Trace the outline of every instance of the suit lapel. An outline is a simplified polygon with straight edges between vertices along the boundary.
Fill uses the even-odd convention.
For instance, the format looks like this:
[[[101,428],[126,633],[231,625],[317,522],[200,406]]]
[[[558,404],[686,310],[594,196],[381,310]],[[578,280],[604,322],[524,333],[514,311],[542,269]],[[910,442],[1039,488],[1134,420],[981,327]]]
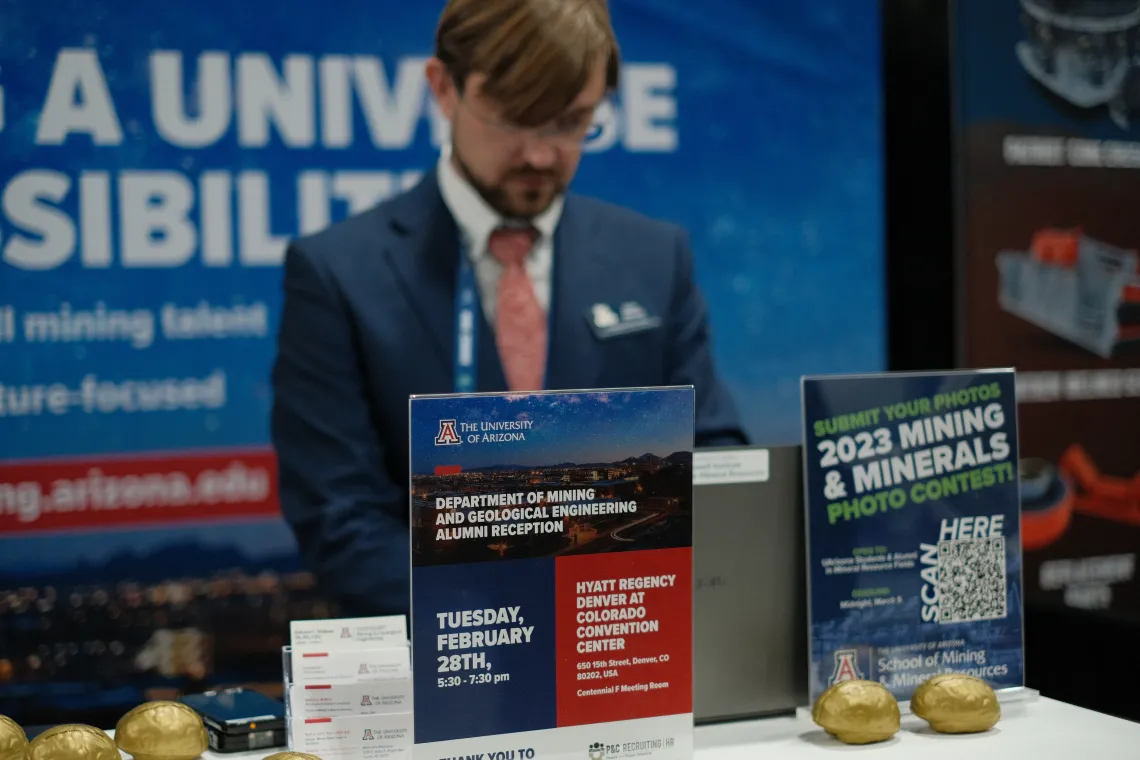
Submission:
[[[585,389],[595,387],[600,376],[600,356],[596,348],[596,341],[586,321],[586,315],[599,284],[606,276],[602,252],[598,245],[593,216],[587,213],[573,196],[568,196],[555,237],[554,276],[550,344],[545,388],[550,389]]]
[[[461,254],[458,229],[439,192],[436,173],[433,168],[418,185],[393,203],[391,226],[397,234],[395,243],[386,252],[413,310],[428,334],[431,350],[451,381],[454,366],[456,275]],[[477,390],[486,392],[506,391],[506,384],[493,333],[481,309],[479,308],[477,374]]]
[[[450,377],[454,356],[454,310],[457,266],[459,261],[459,240],[456,226],[439,193],[434,169],[423,177],[420,183],[393,203],[390,224],[396,234],[391,245],[385,252],[397,277],[401,281],[403,293],[428,336],[431,351]]]

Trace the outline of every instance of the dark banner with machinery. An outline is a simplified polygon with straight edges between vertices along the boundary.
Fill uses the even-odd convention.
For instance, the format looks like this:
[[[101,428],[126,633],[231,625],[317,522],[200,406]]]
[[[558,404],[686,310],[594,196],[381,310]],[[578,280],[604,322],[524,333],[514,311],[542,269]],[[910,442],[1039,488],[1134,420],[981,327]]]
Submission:
[[[956,5],[954,52],[958,177],[959,317],[959,366],[1016,366],[1022,452],[1021,489],[1026,601],[1095,611],[1119,618],[1140,619],[1140,587],[1136,582],[1136,558],[1140,541],[1140,219],[1135,210],[1140,200],[1140,0],[961,0]]]

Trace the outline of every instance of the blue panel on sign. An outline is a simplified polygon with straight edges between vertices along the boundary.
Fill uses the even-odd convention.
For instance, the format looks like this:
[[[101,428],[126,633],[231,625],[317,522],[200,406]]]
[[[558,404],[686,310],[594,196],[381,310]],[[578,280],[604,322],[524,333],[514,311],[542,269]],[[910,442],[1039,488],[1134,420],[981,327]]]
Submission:
[[[555,667],[554,558],[468,564],[463,567],[464,587],[456,589],[454,566],[420,567],[413,568],[413,614],[416,619],[440,619],[440,626],[414,626],[413,631],[413,671],[416,696],[415,743],[555,728],[556,722]],[[498,640],[491,647],[482,641],[476,647],[469,636],[509,636],[516,630],[522,641]],[[485,625],[482,618],[489,614],[504,616],[499,624]]]

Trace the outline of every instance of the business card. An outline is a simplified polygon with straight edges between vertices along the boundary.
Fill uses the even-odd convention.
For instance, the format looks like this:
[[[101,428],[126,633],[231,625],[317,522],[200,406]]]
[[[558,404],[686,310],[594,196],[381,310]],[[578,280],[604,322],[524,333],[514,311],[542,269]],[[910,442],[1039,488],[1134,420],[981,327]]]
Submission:
[[[409,677],[395,679],[381,680],[359,683],[321,684],[294,684],[290,686],[291,707],[294,713],[302,718],[350,716],[397,713],[411,710],[411,681]]]
[[[378,648],[389,646],[406,645],[408,641],[406,618],[402,615],[380,617],[312,620],[295,620],[290,622],[290,640],[293,648],[311,651],[324,649],[341,651]]]
[[[410,656],[409,647],[405,645],[368,650],[350,651],[292,651],[291,656],[291,682],[304,684],[327,684],[410,678]]]
[[[394,715],[382,715],[307,719],[293,723],[292,751],[315,755],[325,760],[410,760],[412,753],[412,713]]]

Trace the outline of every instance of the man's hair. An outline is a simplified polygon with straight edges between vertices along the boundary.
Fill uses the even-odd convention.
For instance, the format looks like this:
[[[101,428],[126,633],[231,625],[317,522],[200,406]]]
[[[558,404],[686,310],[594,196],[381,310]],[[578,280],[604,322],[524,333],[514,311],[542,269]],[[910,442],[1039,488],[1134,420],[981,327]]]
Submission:
[[[435,55],[444,63],[462,94],[468,75],[480,73],[488,77],[482,93],[500,107],[506,120],[526,126],[545,124],[565,111],[584,88],[598,60],[604,60],[607,92],[617,87],[620,65],[620,53],[605,0],[449,0],[441,15],[436,32]]]

